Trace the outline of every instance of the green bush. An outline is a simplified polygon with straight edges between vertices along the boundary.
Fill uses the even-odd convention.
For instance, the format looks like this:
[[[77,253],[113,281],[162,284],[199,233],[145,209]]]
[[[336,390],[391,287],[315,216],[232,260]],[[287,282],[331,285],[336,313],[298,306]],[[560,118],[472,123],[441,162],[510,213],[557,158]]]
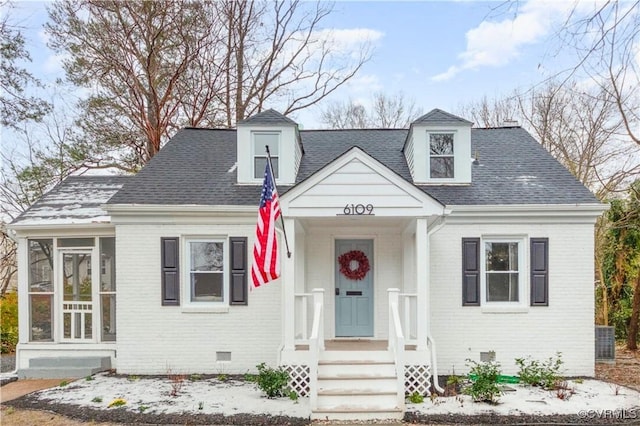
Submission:
[[[408,399],[411,403],[416,404],[420,404],[424,402],[424,396],[418,392],[416,391],[414,391],[414,392],[409,395],[408,394]]]
[[[549,357],[547,361],[542,362],[537,360],[532,360],[529,356],[527,359],[519,358],[515,359],[516,364],[519,368],[518,376],[523,383],[533,386],[539,386],[545,389],[551,390],[555,388],[557,382],[561,380],[560,370],[563,363],[560,352],[558,352],[555,357]]]
[[[280,367],[276,369],[266,366],[265,363],[262,363],[258,365],[257,364],[258,374],[256,378],[256,382],[260,390],[261,390],[266,394],[268,398],[274,398],[288,395],[286,391],[289,379],[289,374]]]
[[[11,353],[15,351],[15,348],[18,341],[18,298],[16,292],[9,292],[0,298],[0,353]]]
[[[502,392],[497,382],[501,372],[499,363],[493,362],[486,362],[480,363],[467,359],[467,365],[470,365],[470,376],[476,377],[469,385],[462,390],[465,394],[470,395],[475,402],[487,402],[493,404],[497,404],[497,398]]]

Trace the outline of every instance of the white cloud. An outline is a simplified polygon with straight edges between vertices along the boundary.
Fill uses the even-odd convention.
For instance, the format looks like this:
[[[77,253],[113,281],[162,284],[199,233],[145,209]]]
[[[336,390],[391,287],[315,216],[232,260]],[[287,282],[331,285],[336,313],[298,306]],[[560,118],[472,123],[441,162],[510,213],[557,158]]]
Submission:
[[[469,30],[465,35],[467,43],[466,50],[458,55],[462,63],[451,66],[444,72],[431,77],[435,81],[443,81],[451,79],[463,70],[474,69],[485,66],[491,66],[496,67],[505,65],[518,56],[525,46],[539,42],[550,33],[555,23],[566,18],[567,14],[575,7],[580,7],[572,2],[557,1],[530,0],[520,9],[515,17],[496,22],[484,21],[476,27]]]

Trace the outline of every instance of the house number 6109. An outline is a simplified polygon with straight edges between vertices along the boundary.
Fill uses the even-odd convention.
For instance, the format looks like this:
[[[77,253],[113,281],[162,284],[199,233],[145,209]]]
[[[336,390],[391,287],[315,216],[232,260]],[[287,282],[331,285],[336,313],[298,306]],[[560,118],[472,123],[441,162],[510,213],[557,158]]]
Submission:
[[[372,215],[374,208],[372,204],[347,204],[343,210],[344,215]]]

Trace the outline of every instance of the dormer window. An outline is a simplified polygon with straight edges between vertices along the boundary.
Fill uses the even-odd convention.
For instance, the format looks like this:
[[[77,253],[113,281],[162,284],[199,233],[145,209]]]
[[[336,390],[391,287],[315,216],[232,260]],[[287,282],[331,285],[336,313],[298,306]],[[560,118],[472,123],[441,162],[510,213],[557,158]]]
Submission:
[[[430,167],[430,178],[439,179],[454,179],[454,133],[429,133]]]
[[[271,157],[274,176],[275,178],[279,178],[279,163],[280,141],[281,133],[274,131],[261,131],[259,132],[252,132],[253,146],[253,164],[254,168],[253,175],[254,179],[262,179],[263,177],[267,161],[267,154],[265,146],[269,146]]]

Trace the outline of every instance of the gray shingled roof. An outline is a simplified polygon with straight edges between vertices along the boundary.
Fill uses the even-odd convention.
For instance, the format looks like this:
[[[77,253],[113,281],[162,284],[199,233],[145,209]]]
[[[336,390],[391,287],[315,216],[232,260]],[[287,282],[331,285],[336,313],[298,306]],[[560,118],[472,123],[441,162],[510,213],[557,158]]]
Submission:
[[[240,125],[249,124],[277,125],[292,125],[296,126],[298,124],[296,122],[277,111],[273,109],[268,109],[245,119],[239,122]]]
[[[493,129],[471,129],[472,152],[477,152],[481,164],[472,166],[473,182],[470,186],[417,186],[445,205],[540,204],[562,204],[595,203],[596,198],[526,132],[520,128],[497,128]],[[236,130],[188,129],[180,131],[153,159],[150,163],[109,200],[108,204],[131,203],[146,204],[237,205],[255,205],[259,201],[260,186],[236,185]],[[304,180],[352,147],[357,146],[410,182],[411,178],[402,149],[408,130],[309,130],[299,132],[306,150],[300,165],[297,182]],[[282,195],[290,188],[279,185],[279,191]]]
[[[101,206],[122,187],[124,183],[133,178],[125,176],[71,176],[43,196],[27,210],[15,219],[11,224],[24,225],[48,225],[94,223],[109,222],[109,217],[106,212]]]
[[[466,124],[470,125],[472,122],[442,110],[436,108],[422,116],[413,121],[412,124],[445,125],[455,125]]]

